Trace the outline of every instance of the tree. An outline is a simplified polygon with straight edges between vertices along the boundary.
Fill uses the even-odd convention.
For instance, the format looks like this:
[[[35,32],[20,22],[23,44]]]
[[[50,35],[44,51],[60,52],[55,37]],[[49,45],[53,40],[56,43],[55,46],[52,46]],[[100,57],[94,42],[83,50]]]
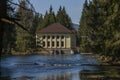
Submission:
[[[49,13],[48,17],[49,15],[49,24],[55,23],[56,21],[55,12],[54,14],[52,6],[50,6]]]
[[[80,51],[84,53],[89,52],[90,52],[90,43],[89,39],[90,35],[89,32],[90,34],[90,29],[88,25],[87,26],[88,16],[87,18],[88,14],[88,9],[89,11],[88,7],[88,3],[87,0],[85,0],[85,2],[83,6],[83,9],[81,18],[79,23],[80,25],[79,26],[79,30],[80,44]]]
[[[0,47],[1,54],[2,53],[6,54],[11,53],[11,49],[13,49],[15,45],[14,46],[15,36],[15,28],[13,24],[11,22],[15,16],[14,15],[14,10],[12,4],[9,3],[9,0],[1,0],[0,3],[0,11],[1,9],[0,16],[0,21],[1,19],[0,23],[1,25],[0,29],[1,35],[0,33],[1,37],[0,42],[1,42]]]
[[[69,29],[71,30],[75,29],[72,27],[72,22],[70,18],[66,12],[65,7],[62,8],[61,5],[57,13],[56,18],[57,20],[55,21],[63,25]]]
[[[49,11],[50,12],[46,11],[46,12],[42,22],[39,24],[41,24],[40,27],[42,28],[46,27],[51,24],[56,22],[55,12],[54,14],[52,6],[50,6]],[[42,17],[41,18],[42,20]]]
[[[17,26],[16,24],[16,51],[21,51],[26,52],[28,49],[33,47],[33,34],[35,37],[34,32],[35,32],[34,29],[35,27],[33,25],[34,15],[32,11],[33,10],[28,11],[22,8],[23,7],[27,9],[29,9],[27,2],[24,0],[23,0],[20,2],[20,6],[17,12],[16,11],[16,15],[18,15],[20,19],[19,23],[23,25],[27,30],[28,28],[29,33],[25,31],[18,27]]]
[[[60,7],[58,11],[56,16],[57,22],[60,22],[58,23],[64,24],[62,19],[63,19],[62,7],[60,5]]]
[[[72,22],[70,18],[66,12],[65,7],[62,8],[61,5],[56,15],[55,14],[51,5],[48,12],[47,10],[44,17],[41,17],[41,19],[42,23],[41,21],[39,27],[40,29],[46,27],[51,24],[54,23],[59,23],[63,25],[69,29],[71,30],[75,29],[72,27]]]
[[[94,1],[90,1],[88,7],[87,14],[86,12],[88,19],[87,17],[87,27],[90,27],[86,29],[89,31],[84,33],[86,34],[89,33],[90,35],[89,37],[90,41],[90,45],[92,52],[106,57],[111,57],[107,60],[111,60],[110,59],[114,61],[118,60],[118,61],[120,60],[119,56],[120,48],[120,36],[119,38],[120,34],[120,11],[119,13],[120,6],[120,2],[119,4],[118,0],[92,0]],[[84,21],[84,16],[83,18],[84,13],[83,12],[81,19],[81,23],[84,23],[80,25],[82,25],[85,26],[83,25],[86,20]],[[80,31],[81,35],[83,33],[82,30],[83,30],[82,27]]]
[[[49,25],[49,13],[46,11],[45,15],[43,19],[43,22],[41,27],[43,27],[43,28]]]
[[[34,21],[34,25],[36,28],[35,32],[36,32],[41,29],[43,28],[43,15],[38,14],[36,15],[35,16]]]
[[[3,36],[5,23],[1,21],[2,16],[3,17],[6,17],[7,15],[7,1],[5,0],[0,0],[0,12],[1,10],[0,15],[0,53],[2,53],[3,45]]]

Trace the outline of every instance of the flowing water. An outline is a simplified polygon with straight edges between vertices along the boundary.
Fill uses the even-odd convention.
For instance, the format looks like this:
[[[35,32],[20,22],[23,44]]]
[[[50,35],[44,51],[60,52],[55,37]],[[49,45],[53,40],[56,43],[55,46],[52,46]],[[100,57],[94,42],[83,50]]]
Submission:
[[[83,66],[83,64],[97,64],[97,60],[92,58],[95,55],[83,55],[77,54],[75,55],[37,55],[21,56],[13,56],[1,59],[0,63],[1,71],[1,77],[9,77],[10,79],[11,80],[82,80],[80,76],[81,71],[86,70],[98,70],[98,67],[96,66]]]

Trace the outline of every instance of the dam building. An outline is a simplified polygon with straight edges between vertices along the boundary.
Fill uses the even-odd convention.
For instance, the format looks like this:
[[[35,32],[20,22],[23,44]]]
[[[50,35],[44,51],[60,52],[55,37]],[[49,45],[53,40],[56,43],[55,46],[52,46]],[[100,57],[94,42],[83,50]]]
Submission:
[[[36,43],[37,47],[41,47],[49,53],[52,54],[73,54],[75,52],[76,48],[76,38],[75,33],[76,35],[75,31],[71,30],[68,29],[59,23],[54,23],[40,30],[36,33]]]

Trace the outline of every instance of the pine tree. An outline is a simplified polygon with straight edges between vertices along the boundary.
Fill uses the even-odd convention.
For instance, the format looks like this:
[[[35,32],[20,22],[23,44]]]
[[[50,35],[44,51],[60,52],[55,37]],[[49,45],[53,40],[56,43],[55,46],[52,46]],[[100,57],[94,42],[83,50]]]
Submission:
[[[28,28],[29,33],[20,28],[19,27],[18,28],[16,24],[16,34],[17,32],[16,41],[16,50],[18,51],[22,51],[26,52],[28,49],[32,47],[33,41],[32,43],[33,38],[31,37],[34,35],[29,34],[34,32],[32,31],[33,27],[33,22],[34,16],[32,11],[28,11],[20,7],[19,6],[18,12],[17,10],[16,14],[21,17],[19,17],[20,19],[19,23],[23,25],[27,30]],[[20,4],[20,6],[24,7],[24,8],[28,9],[28,6],[26,1],[24,0],[22,0]]]
[[[36,31],[39,31],[40,29],[44,28],[44,26],[43,26],[43,15],[37,15],[35,16],[35,19],[37,19],[37,23],[34,23],[36,27]],[[36,20],[35,20],[36,21]],[[37,25],[36,25],[37,24]]]
[[[41,28],[42,26],[43,28],[48,26],[49,24],[49,15],[48,11],[46,11],[43,21]]]
[[[89,26],[87,25],[88,17],[87,18],[88,14],[88,4],[87,0],[85,0],[85,2],[83,6],[83,9],[81,18],[79,23],[80,25],[79,26],[79,30],[80,44],[80,51],[86,53],[86,52],[90,52],[90,44],[89,37],[90,39],[89,30]]]
[[[64,24],[63,21],[63,17],[64,19],[62,12],[62,8],[61,5],[57,13],[56,18],[58,23]]]
[[[56,16],[57,22],[63,25],[68,28],[68,29],[73,30],[72,23],[71,19],[70,18],[66,12],[65,7],[62,8],[60,5],[59,11],[58,11]]]
[[[92,52],[97,54],[102,55],[106,57],[111,57],[107,60],[109,60],[109,59],[114,61],[118,60],[118,61],[120,60],[119,55],[120,49],[120,45],[119,47],[120,43],[120,14],[119,10],[120,8],[120,3],[116,0],[112,1],[114,0],[94,0],[89,2],[88,9],[86,13],[88,18],[87,17],[87,22],[86,22],[85,17],[84,18],[85,13],[82,14],[81,21],[80,23],[83,23],[79,25],[81,25],[80,34],[88,34],[89,32],[90,45]],[[86,25],[86,23],[88,28],[87,28],[87,32],[84,33],[82,30],[86,29],[82,27]],[[82,48],[85,49],[85,47]],[[82,10],[84,11],[84,9]]]
[[[15,43],[14,45],[15,37],[15,29],[14,25],[8,22],[2,21],[0,21],[1,26],[0,29],[0,36],[1,34],[0,38],[1,36],[0,41],[0,49],[1,53],[5,53],[2,55],[9,54],[10,54],[12,49],[15,48]],[[11,19],[15,17],[13,14],[14,14],[14,10],[12,5],[7,3],[9,2],[8,1],[10,0],[4,0],[6,1],[1,0],[0,3],[0,7],[1,13],[0,11],[1,16],[0,14],[0,19],[5,18],[3,19],[8,19],[8,21],[11,17]]]
[[[55,14],[53,10],[52,6],[50,6],[49,11],[49,13],[47,10],[43,19],[43,21],[40,26],[41,26],[41,28],[47,27],[49,25],[56,22],[56,19]]]
[[[46,27],[51,24],[54,23],[59,23],[63,25],[69,29],[73,30],[74,28],[72,26],[72,22],[70,18],[66,12],[65,7],[62,8],[61,5],[56,15],[55,14],[53,10],[52,6],[50,6],[49,11],[46,11],[45,16],[43,18],[42,23],[41,21],[39,27],[42,27],[39,29]]]
[[[50,6],[49,13],[48,17],[49,15],[49,24],[55,23],[56,21],[55,12],[54,14],[52,6]]]

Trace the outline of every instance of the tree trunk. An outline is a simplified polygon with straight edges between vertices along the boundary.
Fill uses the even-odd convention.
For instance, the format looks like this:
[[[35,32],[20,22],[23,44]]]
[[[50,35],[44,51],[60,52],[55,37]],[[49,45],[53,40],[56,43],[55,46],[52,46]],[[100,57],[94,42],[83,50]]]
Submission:
[[[0,54],[2,54],[3,43],[3,39],[4,29],[5,25],[4,27],[5,22],[2,22],[1,18],[2,20],[2,18],[6,18],[7,16],[7,0],[0,0],[0,49]]]

